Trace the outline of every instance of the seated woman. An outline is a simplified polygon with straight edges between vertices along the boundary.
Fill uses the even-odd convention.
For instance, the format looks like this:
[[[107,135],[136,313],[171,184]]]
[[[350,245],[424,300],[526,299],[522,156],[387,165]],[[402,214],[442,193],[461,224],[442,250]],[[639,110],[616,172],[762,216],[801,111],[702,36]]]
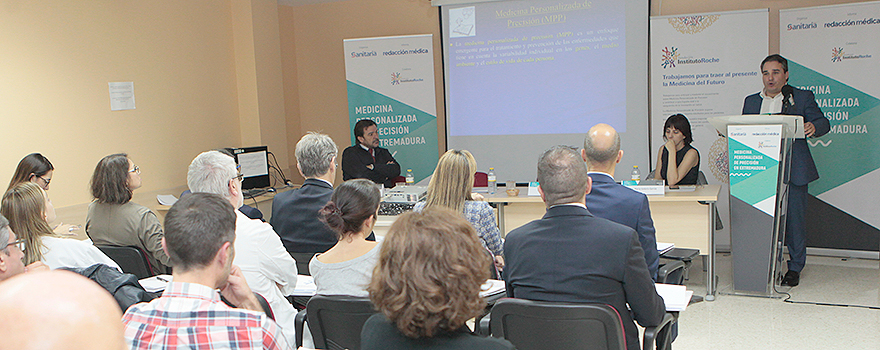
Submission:
[[[473,200],[471,195],[474,181],[474,175],[477,169],[477,164],[472,154],[466,150],[453,150],[446,152],[439,160],[429,184],[425,202],[417,203],[413,210],[418,211],[433,207],[444,207],[463,214],[466,220],[475,228],[483,247],[489,250],[494,257],[495,264],[499,269],[503,267],[503,245],[501,235],[496,222],[494,211],[487,202]]]
[[[24,261],[26,265],[38,261],[43,261],[49,268],[54,269],[62,267],[86,267],[100,263],[119,269],[117,264],[89,242],[70,238],[63,238],[54,234],[47,223],[55,219],[55,210],[43,189],[34,182],[23,182],[13,187],[4,194],[0,208],[0,213],[8,219],[10,228],[15,232],[18,238],[25,240]]]
[[[146,255],[154,273],[165,273],[169,264],[169,258],[163,250],[161,241],[164,235],[163,227],[154,213],[144,206],[131,202],[133,190],[141,187],[140,169],[124,154],[114,154],[104,157],[97,165],[90,182],[91,195],[96,199],[89,205],[85,230],[95,245],[132,246],[141,249]]]
[[[371,234],[375,222],[380,199],[379,187],[368,179],[353,179],[343,183],[334,190],[330,201],[320,210],[321,220],[337,234],[338,243],[325,252],[314,256],[309,263],[309,269],[317,288],[317,294],[328,295],[346,295],[364,297],[368,295],[366,288],[370,281],[373,269],[378,259],[379,243],[365,239]]]
[[[483,250],[476,237],[473,227],[456,212],[443,208],[431,208],[419,213],[412,212],[401,215],[391,227],[382,244],[378,265],[375,269],[369,289],[370,299],[380,313],[369,317],[362,330],[361,349],[514,349],[510,343],[503,339],[482,337],[471,334],[464,322],[479,314],[485,307],[485,301],[479,295],[481,285],[488,276],[489,261],[481,258]]]
[[[48,191],[53,175],[55,169],[51,162],[44,156],[39,153],[31,153],[23,158],[18,164],[8,187],[7,191],[14,186],[24,182],[33,182],[40,186],[44,191]],[[67,224],[58,223],[54,227],[53,231],[57,234],[71,235],[81,228],[80,226]]]
[[[676,114],[668,117],[664,125],[664,139],[666,143],[659,149],[654,178],[660,180],[666,180],[667,186],[678,185],[695,185],[698,179],[700,160],[698,151],[690,145],[693,140],[690,123],[684,115]]]

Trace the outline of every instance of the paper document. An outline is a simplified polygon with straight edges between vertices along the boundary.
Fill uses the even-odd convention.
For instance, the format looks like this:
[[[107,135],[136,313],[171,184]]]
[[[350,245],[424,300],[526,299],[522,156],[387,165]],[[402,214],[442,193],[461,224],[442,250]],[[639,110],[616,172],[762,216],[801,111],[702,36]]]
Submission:
[[[160,275],[149,277],[139,280],[139,282],[144,289],[148,292],[154,293],[157,292],[164,291],[172,279],[171,275],[164,274]]]
[[[301,275],[297,275],[297,282],[294,290],[291,296],[297,296],[310,297],[316,295],[317,289],[312,276]]]
[[[175,204],[178,199],[173,195],[157,195],[157,199],[160,204],[170,206]]]
[[[661,255],[673,249],[674,247],[674,243],[670,243],[656,242],[657,248],[658,251]]]
[[[488,279],[481,287],[480,296],[485,297],[502,293],[506,291],[505,282],[500,280]]]
[[[664,284],[656,283],[655,286],[657,292],[664,300],[666,311],[684,311],[689,303],[692,295],[693,295],[693,291],[687,290],[685,286],[679,285]]]

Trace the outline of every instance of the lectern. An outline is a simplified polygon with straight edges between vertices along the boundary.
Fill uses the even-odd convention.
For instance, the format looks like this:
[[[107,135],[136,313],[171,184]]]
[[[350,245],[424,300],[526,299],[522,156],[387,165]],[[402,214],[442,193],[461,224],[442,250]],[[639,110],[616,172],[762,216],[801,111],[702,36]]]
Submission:
[[[780,273],[776,271],[782,256],[786,219],[791,148],[794,138],[804,138],[803,121],[802,116],[772,115],[742,115],[710,118],[709,122],[721,133],[728,137],[728,152],[731,253],[733,261],[733,280],[734,294],[774,297],[774,285]]]

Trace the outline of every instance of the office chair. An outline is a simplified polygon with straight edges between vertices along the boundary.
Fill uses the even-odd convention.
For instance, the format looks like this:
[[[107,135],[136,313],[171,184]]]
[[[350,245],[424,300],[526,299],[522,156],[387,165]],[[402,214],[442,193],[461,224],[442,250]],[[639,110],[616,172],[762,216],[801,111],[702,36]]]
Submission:
[[[156,275],[160,273],[164,273],[164,271],[154,271],[143,251],[136,247],[126,246],[95,245],[95,246],[119,265],[123,272],[136,275],[138,279],[142,279]]]
[[[290,254],[292,258],[296,261],[297,270],[298,274],[310,276],[309,265],[310,261],[316,253],[314,252],[300,253],[302,252],[292,252],[288,254]]]
[[[684,273],[686,265],[683,261],[677,260],[670,260],[658,268],[658,283],[682,285],[684,280]]]
[[[361,333],[363,326],[367,319],[377,312],[368,298],[337,295],[333,296],[315,295],[309,301],[306,309],[299,312],[295,317],[296,343],[297,348],[302,345],[302,334],[305,321],[308,321],[309,327],[316,349],[343,350],[341,349],[359,350],[361,343]]]
[[[625,350],[626,346],[622,320],[615,309],[605,304],[589,304],[533,301],[521,299],[509,298],[500,300],[495,304],[490,315],[489,325],[492,336],[507,339],[519,350],[546,349],[605,349]],[[643,350],[653,349],[658,330],[663,330],[673,322],[673,316],[667,313],[658,327],[649,327],[644,330]],[[670,339],[665,335],[657,341],[657,350],[668,349]]]

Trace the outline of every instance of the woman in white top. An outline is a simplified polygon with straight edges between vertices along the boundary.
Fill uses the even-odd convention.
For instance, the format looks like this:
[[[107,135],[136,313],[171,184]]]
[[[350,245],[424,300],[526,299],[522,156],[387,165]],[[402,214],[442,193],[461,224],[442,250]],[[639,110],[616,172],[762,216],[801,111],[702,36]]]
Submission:
[[[41,260],[52,269],[63,267],[86,267],[100,263],[119,269],[118,265],[88,241],[82,241],[71,238],[63,238],[54,233],[48,224],[56,218],[54,207],[43,189],[38,185],[32,182],[24,182],[10,188],[4,195],[0,207],[0,211],[10,222],[9,226],[18,237],[25,240],[25,265]]]
[[[320,212],[322,220],[337,233],[338,242],[330,249],[312,258],[308,266],[317,288],[317,294],[328,295],[347,295],[364,297],[368,296],[366,288],[370,282],[373,270],[378,259],[379,246],[377,242],[365,240],[372,231],[376,218],[380,198],[379,187],[371,181],[364,179],[354,179],[345,182],[335,189],[328,204]]]

